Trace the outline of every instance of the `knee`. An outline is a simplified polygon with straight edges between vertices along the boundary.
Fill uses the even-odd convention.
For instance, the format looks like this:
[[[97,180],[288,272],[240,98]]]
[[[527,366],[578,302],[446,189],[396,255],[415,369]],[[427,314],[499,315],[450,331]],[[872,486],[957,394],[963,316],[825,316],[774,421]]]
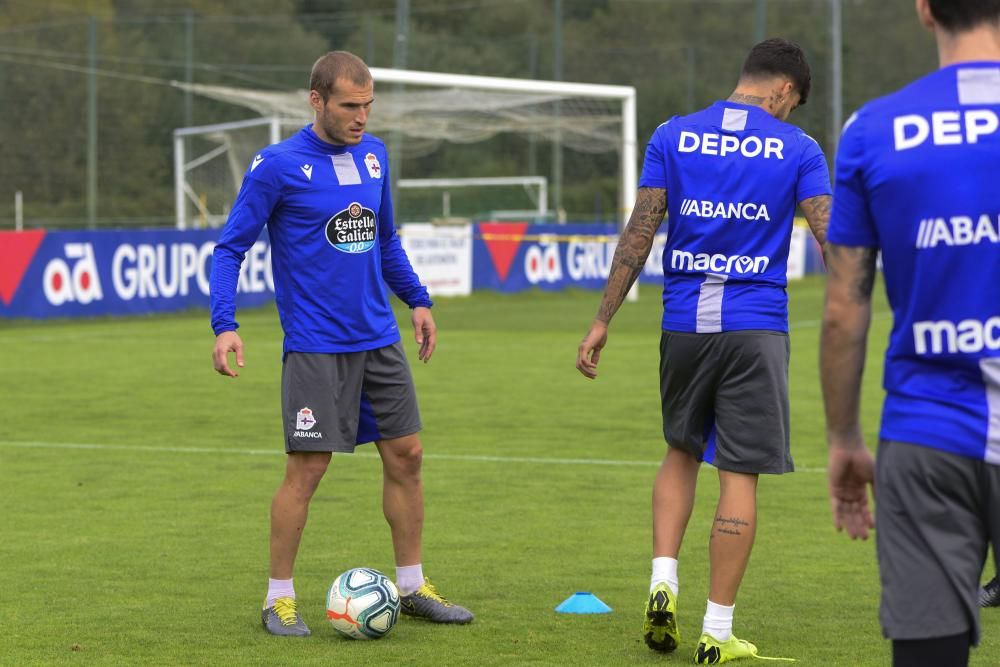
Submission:
[[[307,499],[312,496],[326,472],[330,460],[328,456],[314,456],[310,455],[296,461],[288,466],[286,474],[286,483],[299,494]]]
[[[419,479],[422,466],[423,452],[422,447],[418,439],[401,447],[395,448],[390,456],[386,458],[386,473],[397,479]]]

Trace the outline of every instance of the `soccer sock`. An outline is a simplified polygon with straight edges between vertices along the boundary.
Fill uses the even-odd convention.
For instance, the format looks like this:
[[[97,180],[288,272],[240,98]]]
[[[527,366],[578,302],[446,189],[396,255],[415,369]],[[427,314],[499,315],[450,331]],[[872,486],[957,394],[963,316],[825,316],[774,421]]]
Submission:
[[[404,596],[412,594],[420,588],[424,583],[424,579],[422,569],[422,564],[405,566],[396,566],[396,584],[400,594]]]
[[[294,590],[293,579],[282,580],[269,578],[267,595],[266,600],[266,607],[271,607],[276,599],[284,597],[288,597],[295,599],[296,595]]]
[[[957,635],[921,640],[893,640],[893,667],[965,667],[969,663],[970,643],[970,633],[966,632]]]
[[[720,642],[726,642],[732,637],[732,625],[735,605],[731,606],[719,605],[708,599],[706,613],[703,622],[703,628],[702,632],[709,634]]]
[[[678,593],[679,587],[678,573],[677,575],[678,563],[677,559],[669,557],[657,557],[652,559],[652,573],[650,585],[650,592],[660,583],[666,583],[675,597]]]

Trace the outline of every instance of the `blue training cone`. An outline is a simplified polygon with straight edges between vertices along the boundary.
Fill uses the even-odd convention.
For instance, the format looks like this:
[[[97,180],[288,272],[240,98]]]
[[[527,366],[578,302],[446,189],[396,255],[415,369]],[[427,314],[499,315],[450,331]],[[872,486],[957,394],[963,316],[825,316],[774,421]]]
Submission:
[[[555,608],[556,612],[564,613],[587,614],[610,613],[612,609],[593,594],[589,592],[577,592],[568,598]]]

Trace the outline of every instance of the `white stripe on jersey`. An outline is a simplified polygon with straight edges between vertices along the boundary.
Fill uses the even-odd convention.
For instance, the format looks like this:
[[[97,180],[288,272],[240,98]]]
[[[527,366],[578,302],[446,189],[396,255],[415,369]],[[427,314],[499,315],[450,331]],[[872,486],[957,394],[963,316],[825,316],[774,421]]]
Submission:
[[[696,316],[696,333],[716,333],[722,331],[721,314],[725,283],[728,278],[726,274],[719,274],[707,273],[705,280],[700,287]]]
[[[725,108],[721,129],[731,131],[743,131],[746,127],[748,116],[748,110],[744,109],[737,109]]]
[[[331,155],[333,165],[338,181],[340,185],[356,185],[361,183],[361,178],[352,154],[349,152]]]
[[[976,68],[974,69],[959,69],[957,73],[957,82],[959,103],[963,105],[986,104],[1000,104],[1000,68]]]
[[[985,387],[988,407],[988,425],[985,458],[986,462],[993,464],[1000,464],[1000,358],[993,357],[981,359],[980,364]]]

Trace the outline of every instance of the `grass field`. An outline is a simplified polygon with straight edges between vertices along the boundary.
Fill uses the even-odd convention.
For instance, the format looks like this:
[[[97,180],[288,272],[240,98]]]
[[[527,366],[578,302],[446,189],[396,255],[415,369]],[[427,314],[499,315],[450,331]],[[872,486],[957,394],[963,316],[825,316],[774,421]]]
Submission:
[[[284,665],[550,665],[689,664],[705,606],[707,545],[718,481],[709,467],[701,475],[697,505],[680,558],[682,647],[669,657],[650,653],[638,630],[650,571],[650,487],[662,452],[657,387],[658,297],[647,287],[638,304],[627,304],[615,320],[597,382],[587,382],[574,368],[576,348],[598,304],[597,292],[486,294],[440,301],[435,310],[441,339],[432,363],[414,367],[424,420],[426,498],[425,570],[446,594],[478,614],[470,627],[438,627],[404,618],[384,641],[358,643],[338,638],[324,621],[324,594],[335,575],[354,565],[393,571],[389,534],[380,509],[380,466],[370,445],[354,456],[337,456],[313,504],[296,571],[296,590],[313,636],[304,640],[273,639],[259,628],[259,608],[266,588],[268,507],[284,463],[278,408],[281,334],[273,308],[240,313],[248,363],[236,381],[216,376],[209,360],[213,339],[204,313],[119,320],[0,324],[0,503],[4,509],[0,545],[0,664],[7,665]],[[796,657],[801,665],[887,665],[890,653],[877,624],[878,584],[873,541],[853,543],[832,529],[826,492],[823,418],[816,364],[823,282],[815,278],[796,283],[790,291],[792,428],[797,474],[761,479],[758,540],[736,609],[735,633],[757,643],[763,655]],[[889,321],[881,298],[876,308],[863,401],[866,432],[874,437],[879,413],[881,362]],[[1000,610],[985,610],[983,643],[973,654],[972,665],[997,665],[1000,654]],[[558,615],[553,608],[575,591],[592,591],[615,610],[608,615]],[[414,363],[416,351],[408,321],[401,320]]]

